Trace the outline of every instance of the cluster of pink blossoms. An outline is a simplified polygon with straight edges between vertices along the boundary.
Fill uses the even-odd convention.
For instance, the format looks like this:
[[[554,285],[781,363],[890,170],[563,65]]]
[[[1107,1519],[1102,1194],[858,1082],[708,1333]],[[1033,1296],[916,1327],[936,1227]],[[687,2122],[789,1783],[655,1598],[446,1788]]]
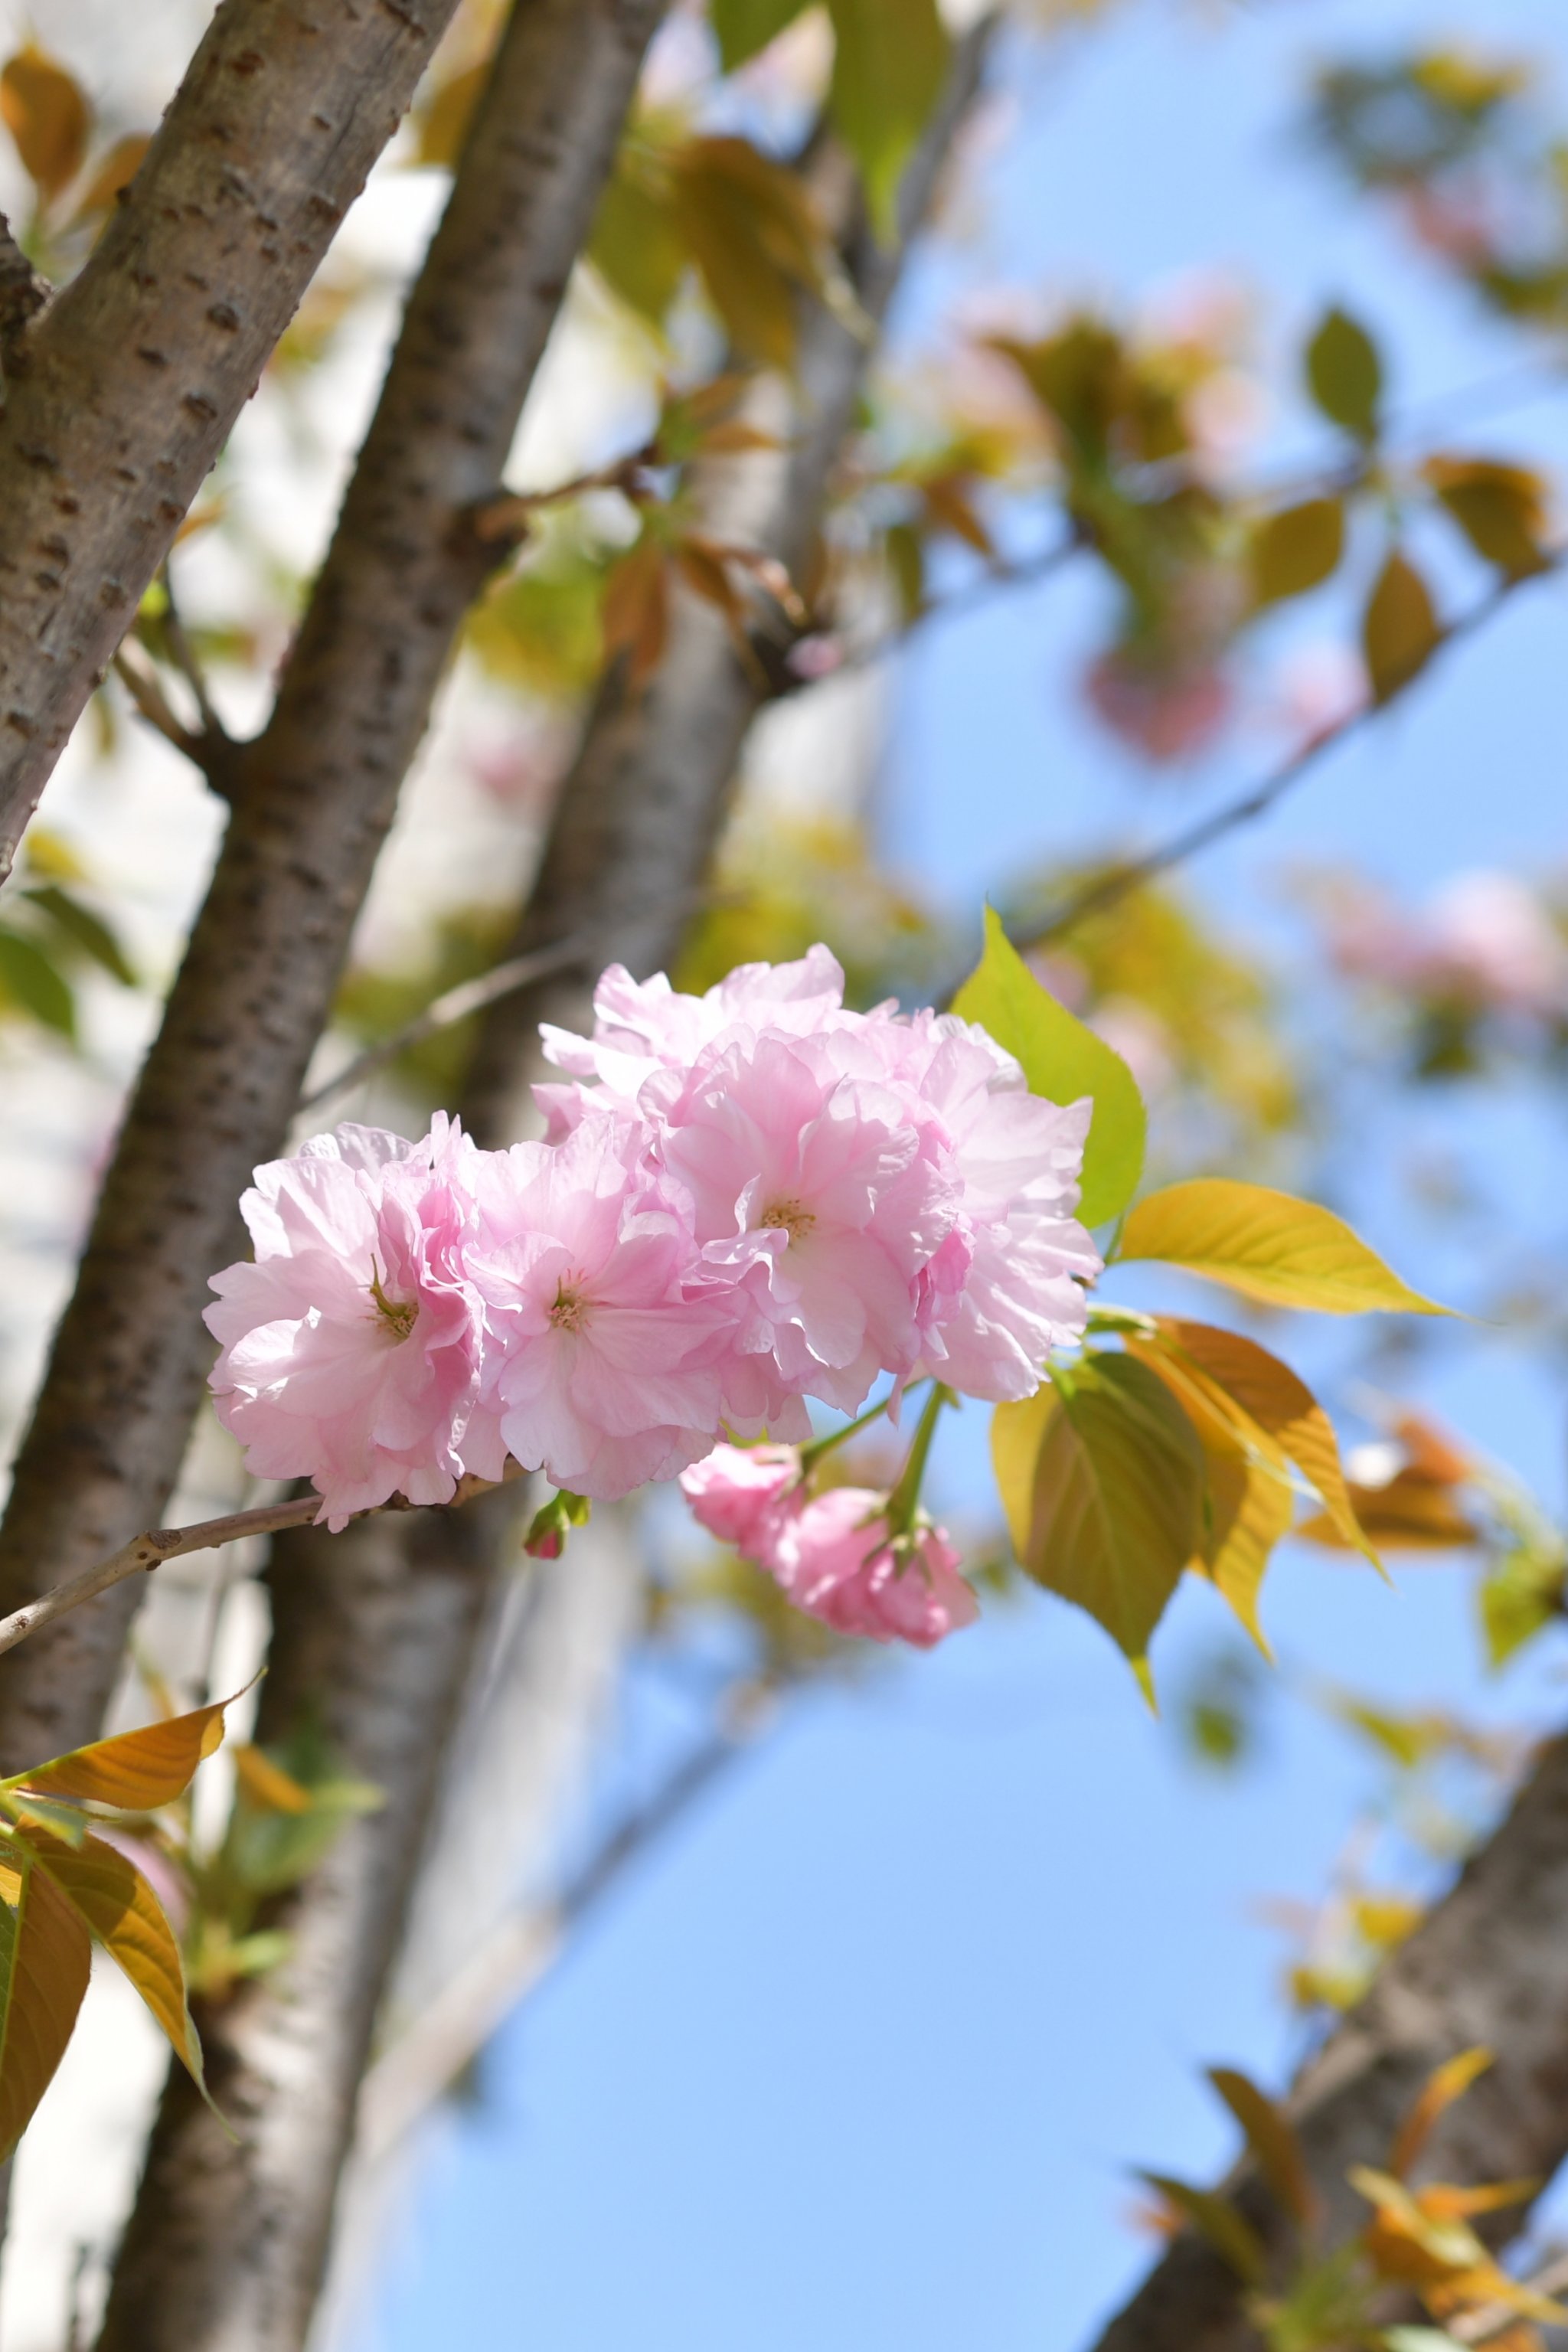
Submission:
[[[348,1126],[259,1171],[242,1204],[256,1255],[214,1277],[216,1408],[258,1477],[312,1479],[331,1528],[398,1493],[417,1503],[448,1500],[461,1474],[499,1478],[509,1457],[574,1493],[605,1499],[679,1474],[731,1438],[809,1438],[808,1398],[852,1413],[879,1379],[934,1378],[971,1396],[1001,1401],[1032,1393],[1050,1350],[1080,1336],[1097,1252],[1072,1213],[1090,1104],[1059,1107],[1029,1095],[1017,1065],[980,1029],[947,1015],[846,1011],[837,962],[820,946],[794,965],[742,967],[700,998],[611,969],[597,988],[593,1037],[546,1030],[546,1053],[570,1081],[538,1087],[546,1139],[483,1152],[441,1115],[420,1142]],[[878,1531],[848,1525],[843,1490],[788,1505],[764,1561],[796,1599],[826,1615],[805,1559],[832,1540],[860,1572]],[[923,1564],[923,1592],[964,1622],[951,1557],[938,1542]]]

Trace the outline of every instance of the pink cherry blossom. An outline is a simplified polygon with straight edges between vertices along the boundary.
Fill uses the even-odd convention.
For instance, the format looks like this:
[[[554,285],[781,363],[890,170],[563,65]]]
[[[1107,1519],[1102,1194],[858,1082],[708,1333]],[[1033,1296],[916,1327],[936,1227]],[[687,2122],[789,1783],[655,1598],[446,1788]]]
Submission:
[[[211,1378],[219,1418],[246,1448],[247,1468],[258,1478],[311,1478],[323,1496],[320,1517],[333,1528],[400,1492],[414,1503],[449,1501],[463,1466],[458,1447],[478,1386],[480,1333],[478,1302],[463,1265],[473,1211],[468,1187],[475,1156],[465,1139],[441,1118],[417,1145],[378,1130],[345,1127],[309,1143],[299,1156],[263,1166],[241,1204],[256,1249],[255,1263],[234,1265],[212,1279],[219,1298],[205,1317],[222,1350]]]
[[[976,1597],[959,1571],[959,1557],[942,1528],[928,1527],[917,1534],[912,1549],[901,1554],[893,1549],[886,1517],[887,1496],[870,1490],[844,1486],[831,1489],[783,1516],[774,1528],[767,1529],[763,1561],[795,1605],[846,1634],[929,1648],[978,1618]]]
[[[686,1295],[698,1258],[688,1204],[672,1185],[643,1168],[642,1136],[624,1121],[595,1116],[558,1144],[523,1143],[506,1152],[479,1155],[475,1181],[480,1229],[468,1256],[469,1276],[483,1303],[486,1349],[481,1395],[465,1437],[465,1460],[479,1475],[497,1477],[508,1453],[528,1468],[542,1468],[555,1485],[597,1499],[621,1496],[647,1481],[668,1477],[710,1450],[720,1424],[720,1385],[715,1365],[731,1329],[727,1307],[718,1297]]]
[[[839,1076],[816,1038],[785,1038],[769,1032],[749,1044],[714,1044],[683,1081],[676,1072],[645,1085],[642,1098],[659,1117],[658,1160],[691,1199],[696,1236],[702,1248],[701,1284],[726,1291],[737,1321],[737,1353],[769,1358],[786,1388],[853,1412],[881,1371],[908,1372],[919,1354],[918,1280],[953,1224],[952,1187],[942,1170],[921,1152],[919,1133],[894,1092]]]
[[[748,1557],[759,1558],[777,1520],[783,1501],[801,1482],[801,1458],[796,1447],[775,1445],[742,1447],[723,1444],[680,1474],[679,1485],[700,1525],[721,1539],[733,1544]]]

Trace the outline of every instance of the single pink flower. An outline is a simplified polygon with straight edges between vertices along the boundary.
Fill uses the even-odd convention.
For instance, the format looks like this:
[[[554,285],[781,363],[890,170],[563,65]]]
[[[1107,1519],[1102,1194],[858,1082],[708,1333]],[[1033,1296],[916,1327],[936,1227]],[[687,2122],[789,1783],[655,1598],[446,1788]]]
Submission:
[[[644,1138],[622,1120],[587,1118],[559,1146],[525,1142],[506,1152],[478,1155],[475,1182],[480,1227],[468,1256],[469,1276],[483,1303],[486,1350],[481,1396],[465,1436],[465,1459],[479,1475],[495,1476],[508,1453],[528,1468],[542,1468],[556,1486],[597,1499],[618,1496],[650,1480],[667,1478],[710,1450],[720,1427],[720,1381],[712,1362],[726,1344],[730,1320],[724,1302],[710,1295],[689,1297],[684,1287],[699,1260],[688,1205],[676,1188],[642,1167]]]
[[[845,1634],[930,1648],[979,1616],[974,1593],[959,1572],[959,1558],[942,1528],[929,1527],[918,1533],[910,1550],[900,1553],[892,1548],[886,1515],[887,1496],[874,1491],[845,1486],[829,1489],[764,1529],[765,1548],[760,1558],[795,1605]]]
[[[724,1443],[681,1473],[679,1484],[697,1520],[708,1531],[754,1559],[767,1540],[784,1499],[801,1482],[800,1454],[795,1446],[766,1445],[742,1448]]]
[[[379,1130],[345,1127],[309,1142],[299,1156],[263,1166],[241,1204],[257,1255],[212,1278],[219,1298],[204,1318],[222,1349],[210,1379],[219,1418],[245,1447],[248,1471],[261,1478],[310,1477],[323,1496],[320,1517],[334,1529],[399,1492],[416,1504],[449,1501],[463,1466],[457,1449],[478,1388],[480,1333],[478,1301],[465,1274],[464,1251],[472,1221],[472,1148],[442,1117],[418,1145]]]

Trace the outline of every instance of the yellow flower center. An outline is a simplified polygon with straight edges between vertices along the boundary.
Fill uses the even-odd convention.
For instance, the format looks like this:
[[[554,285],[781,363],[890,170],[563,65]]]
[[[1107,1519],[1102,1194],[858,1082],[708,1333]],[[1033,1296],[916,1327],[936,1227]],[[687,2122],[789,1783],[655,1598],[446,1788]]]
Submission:
[[[393,1331],[397,1344],[405,1340],[411,1335],[418,1314],[417,1300],[400,1301],[390,1298],[383,1286],[378,1265],[373,1256],[373,1278],[369,1288],[378,1314]]]
[[[792,1241],[803,1239],[814,1229],[816,1220],[814,1213],[805,1209],[798,1201],[785,1200],[770,1205],[763,1213],[761,1223],[764,1229],[784,1230]]]

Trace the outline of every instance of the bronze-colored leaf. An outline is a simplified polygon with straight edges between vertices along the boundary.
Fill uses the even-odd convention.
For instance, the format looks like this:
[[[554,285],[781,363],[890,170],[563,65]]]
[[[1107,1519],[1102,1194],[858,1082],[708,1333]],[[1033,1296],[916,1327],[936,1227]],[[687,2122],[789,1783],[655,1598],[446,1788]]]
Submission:
[[[22,1786],[37,1793],[79,1799],[133,1811],[151,1811],[173,1801],[185,1789],[201,1761],[221,1743],[226,1700],[73,1751],[19,1774],[10,1785]]]
[[[1324,497],[1310,499],[1263,519],[1253,532],[1248,555],[1254,604],[1263,606],[1307,593],[1331,576],[1341,562],[1344,542],[1344,512],[1339,499]]]
[[[1448,1485],[1406,1465],[1384,1485],[1375,1486],[1351,1482],[1347,1492],[1359,1527],[1367,1538],[1382,1548],[1444,1550],[1465,1548],[1479,1541],[1480,1530]],[[1332,1549],[1345,1548],[1344,1531],[1324,1512],[1304,1520],[1299,1531],[1303,1537]]]
[[[668,593],[666,550],[657,538],[646,532],[611,570],[605,592],[602,618],[605,653],[611,657],[623,653],[627,658],[627,682],[634,691],[647,682],[662,656],[668,628]]]
[[[1312,2226],[1321,2213],[1321,2200],[1310,2178],[1297,2133],[1284,2111],[1243,2074],[1233,2068],[1211,2068],[1208,2078],[1244,2131],[1253,2156],[1281,2204],[1305,2229]]]
[[[0,1846],[0,2162],[11,2156],[57,2069],[73,2032],[90,1972],[90,1939],[84,1923],[50,1880],[34,1868],[30,1853],[10,1841]]]
[[[1363,647],[1373,698],[1378,704],[1389,700],[1419,673],[1440,641],[1441,633],[1430,593],[1420,573],[1401,551],[1392,551],[1374,586],[1363,622]]]
[[[187,2009],[180,1948],[167,1918],[148,1881],[127,1856],[98,1837],[86,1837],[79,1852],[40,1831],[27,1828],[19,1836],[32,1853],[32,1885],[47,1881],[123,1971],[198,2085],[203,2083],[202,2053]]]
[[[90,127],[90,114],[86,99],[71,73],[31,42],[0,69],[0,115],[14,139],[22,164],[45,199],[56,197],[76,175],[84,161]]]
[[[1494,460],[1458,458],[1440,455],[1428,459],[1424,468],[1426,478],[1479,556],[1510,577],[1525,577],[1546,569],[1547,490],[1541,476],[1527,468]]]

